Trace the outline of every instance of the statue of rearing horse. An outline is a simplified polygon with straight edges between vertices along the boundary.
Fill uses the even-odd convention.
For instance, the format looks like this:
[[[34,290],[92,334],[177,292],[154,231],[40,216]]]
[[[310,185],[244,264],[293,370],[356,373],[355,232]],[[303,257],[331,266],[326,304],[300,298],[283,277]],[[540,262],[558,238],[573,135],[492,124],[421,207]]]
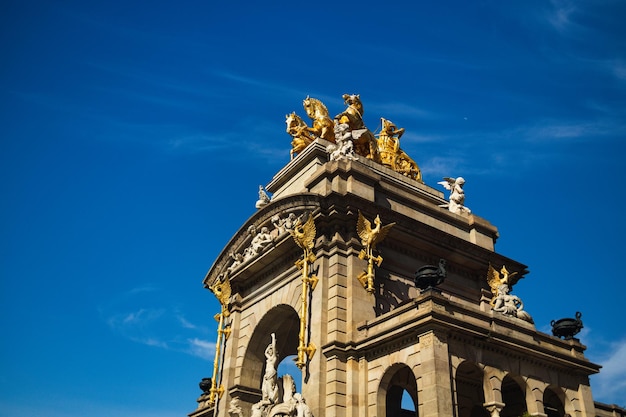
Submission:
[[[329,113],[325,105],[320,100],[307,96],[303,101],[303,105],[306,112],[313,122],[313,126],[307,129],[316,136],[334,143],[335,142],[334,133],[334,125],[333,120],[329,117]]]

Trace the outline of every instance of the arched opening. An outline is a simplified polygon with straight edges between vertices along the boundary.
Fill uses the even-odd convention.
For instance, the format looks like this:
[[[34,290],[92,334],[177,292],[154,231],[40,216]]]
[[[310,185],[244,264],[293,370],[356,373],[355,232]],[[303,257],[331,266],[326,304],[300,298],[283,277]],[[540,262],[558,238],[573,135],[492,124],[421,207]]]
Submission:
[[[278,375],[282,376],[283,368],[288,368],[288,372],[299,385],[301,378],[300,371],[294,372],[290,365],[291,357],[297,355],[298,339],[300,320],[296,311],[290,305],[278,305],[267,312],[256,326],[247,346],[241,369],[240,401],[252,404],[260,400],[261,396],[261,386],[266,364],[265,350],[271,342],[271,333],[276,334],[276,348],[279,360],[278,368]]]
[[[378,393],[379,415],[390,417],[417,417],[417,384],[414,374],[408,366],[403,364],[395,364],[386,371],[381,380]],[[380,408],[384,405],[384,409]]]
[[[518,417],[527,411],[524,390],[520,384],[512,376],[508,375],[503,379],[501,391],[503,401],[505,406],[500,413],[500,417]]]
[[[485,400],[483,386],[483,371],[475,364],[467,361],[462,363],[457,369],[456,374],[456,385],[457,413],[458,417],[489,417],[489,413],[483,406]]]
[[[564,406],[564,395],[562,391],[558,388],[548,387],[544,392],[543,399],[544,411],[548,417],[564,417],[565,413]]]
[[[301,392],[302,384],[302,371],[296,366],[297,355],[290,355],[283,358],[281,355],[281,360],[277,368],[277,374],[280,376],[287,374],[291,375],[295,383],[297,392]]]

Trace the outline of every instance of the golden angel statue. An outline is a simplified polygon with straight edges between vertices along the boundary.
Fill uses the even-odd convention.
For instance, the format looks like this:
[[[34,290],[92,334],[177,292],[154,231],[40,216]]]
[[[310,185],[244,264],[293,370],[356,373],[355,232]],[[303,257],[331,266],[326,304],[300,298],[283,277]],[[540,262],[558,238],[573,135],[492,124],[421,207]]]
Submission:
[[[393,223],[383,226],[379,214],[374,220],[375,227],[372,228],[371,222],[364,217],[359,210],[357,224],[357,232],[364,247],[359,254],[359,259],[366,259],[368,262],[368,271],[360,274],[358,279],[369,294],[374,293],[374,288],[373,284],[374,278],[373,263],[376,262],[377,266],[381,265],[383,258],[380,256],[374,256],[373,252],[377,244],[385,238],[391,228],[396,223]]]
[[[519,277],[515,278],[518,272],[509,273],[504,264],[499,273],[490,263],[487,274],[487,281],[493,295],[491,303],[492,310],[510,316],[519,318],[533,324],[533,319],[527,312],[523,310],[523,304],[520,298],[510,293],[511,288],[519,279]]]

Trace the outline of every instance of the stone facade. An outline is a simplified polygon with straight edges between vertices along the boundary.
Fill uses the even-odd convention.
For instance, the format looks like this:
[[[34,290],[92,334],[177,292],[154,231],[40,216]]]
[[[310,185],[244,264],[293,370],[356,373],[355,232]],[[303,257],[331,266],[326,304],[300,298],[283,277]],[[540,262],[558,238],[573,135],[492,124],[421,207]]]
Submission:
[[[436,417],[517,417],[526,412],[534,416],[556,416],[589,417],[616,413],[609,405],[596,412],[588,377],[601,368],[584,357],[585,348],[577,339],[565,340],[537,331],[532,323],[491,311],[491,294],[485,278],[488,265],[505,265],[523,276],[527,266],[494,252],[498,229],[477,215],[459,215],[446,210],[443,193],[366,159],[329,161],[324,140],[318,139],[281,170],[265,188],[274,196],[245,223],[220,254],[204,279],[207,288],[222,276],[233,260],[231,256],[249,244],[249,226],[272,228],[272,218],[312,213],[317,231],[313,269],[319,281],[310,298],[307,338],[318,349],[302,371],[302,394],[314,416],[361,417],[405,416]],[[302,288],[301,273],[295,264],[303,254],[290,235],[273,228],[273,240],[258,255],[233,269],[228,275],[232,289],[230,324],[232,331],[225,345],[221,382],[226,389],[215,410],[200,397],[198,409],[189,416],[228,416],[228,402],[237,397],[244,417],[250,417],[250,407],[260,399],[268,335],[275,333],[280,357],[297,354]],[[357,214],[360,210],[368,219],[379,215],[385,224],[396,223],[378,249],[385,260],[375,270],[375,293],[369,295],[356,278],[367,266],[359,256],[362,245],[356,230]],[[440,258],[447,261],[447,278],[437,289],[420,292],[413,283],[414,271],[425,265],[436,264]],[[401,399],[405,391],[413,401],[415,411],[402,410]]]

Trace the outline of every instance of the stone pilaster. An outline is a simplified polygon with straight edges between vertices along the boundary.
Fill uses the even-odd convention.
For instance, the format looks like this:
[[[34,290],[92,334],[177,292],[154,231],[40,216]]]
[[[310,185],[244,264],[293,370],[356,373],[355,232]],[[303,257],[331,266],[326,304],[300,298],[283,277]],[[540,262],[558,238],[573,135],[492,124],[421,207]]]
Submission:
[[[445,335],[441,332],[432,330],[419,336],[419,345],[420,357],[418,389],[419,413],[421,417],[453,417],[452,400],[449,354]]]

